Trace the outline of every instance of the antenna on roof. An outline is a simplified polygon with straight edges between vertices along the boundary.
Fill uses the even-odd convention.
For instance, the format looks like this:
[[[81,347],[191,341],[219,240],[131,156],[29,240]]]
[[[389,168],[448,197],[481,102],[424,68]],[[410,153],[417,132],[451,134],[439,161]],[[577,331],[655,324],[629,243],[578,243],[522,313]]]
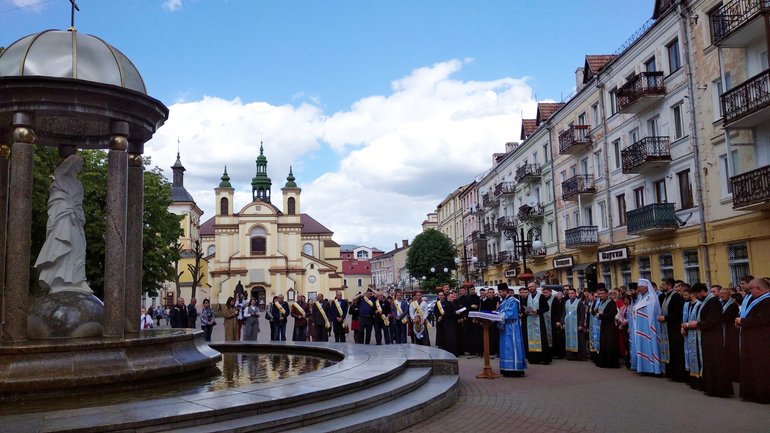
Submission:
[[[80,11],[79,7],[76,3],[75,0],[68,0],[71,4],[71,25],[69,29],[71,31],[75,31],[75,10]]]

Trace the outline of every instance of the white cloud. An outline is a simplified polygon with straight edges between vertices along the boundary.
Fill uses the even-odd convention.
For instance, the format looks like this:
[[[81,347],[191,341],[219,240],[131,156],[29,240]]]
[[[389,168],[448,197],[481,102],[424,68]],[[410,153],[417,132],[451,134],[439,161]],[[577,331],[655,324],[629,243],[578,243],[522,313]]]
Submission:
[[[505,142],[517,140],[520,129],[520,113],[534,113],[536,103],[525,79],[504,78],[490,81],[459,81],[451,77],[468,62],[453,60],[414,70],[409,76],[392,82],[392,94],[365,97],[351,105],[351,109],[326,116],[319,104],[304,103],[297,106],[274,106],[263,102],[245,103],[208,97],[200,101],[175,104],[171,108],[171,118],[147,146],[157,165],[170,166],[175,158],[177,136],[181,139],[183,164],[187,167],[186,186],[209,217],[213,209],[213,190],[226,163],[232,180],[244,180],[235,188],[243,192],[237,206],[245,205],[250,198],[248,182],[253,175],[260,137],[265,137],[269,173],[274,183],[274,194],[279,194],[289,163],[317,153],[325,143],[338,154],[339,162],[315,179],[297,178],[303,190],[302,209],[334,231],[337,242],[364,244],[389,250],[394,243],[415,236],[420,230],[420,223],[446,195],[491,166],[491,153],[503,151]]]
[[[42,10],[44,1],[38,0],[13,0],[12,3],[17,7],[21,9],[22,8],[28,9],[36,12]]]
[[[163,8],[168,11],[173,12],[174,12],[182,8],[182,0],[165,0],[163,4]]]

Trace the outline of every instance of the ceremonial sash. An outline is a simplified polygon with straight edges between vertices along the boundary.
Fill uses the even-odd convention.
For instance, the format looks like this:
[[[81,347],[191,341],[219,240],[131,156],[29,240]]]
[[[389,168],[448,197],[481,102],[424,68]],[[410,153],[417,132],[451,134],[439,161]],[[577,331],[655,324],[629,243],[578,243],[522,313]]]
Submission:
[[[566,350],[569,352],[578,352],[578,311],[579,301],[576,299],[571,302],[568,300],[566,303],[566,311],[567,313],[565,318],[566,336]]]
[[[323,319],[325,323],[325,328],[328,329],[331,327],[328,319],[327,316],[320,303],[316,301],[315,304],[316,307],[321,314]]]
[[[383,314],[380,302],[377,300],[376,302],[375,300],[377,312],[379,313],[381,318],[382,318],[385,327],[389,326],[389,322],[386,316]]]
[[[394,303],[394,305],[396,309],[397,314],[399,317],[403,315],[403,311],[400,305],[400,303],[401,301],[396,300]],[[407,322],[406,316],[405,318],[404,316],[401,320],[403,324],[406,324]]]
[[[371,307],[375,306],[374,305],[365,295],[364,298],[363,298],[366,303]]]
[[[303,308],[297,303],[293,303],[292,306],[297,309],[300,314],[304,317],[306,314]]]
[[[687,336],[687,341],[686,345],[688,349],[688,370],[693,377],[701,377],[701,362],[698,338],[697,332],[688,331]],[[700,309],[702,306],[702,301],[697,301],[690,306],[688,321],[695,320],[699,315]]]
[[[539,315],[535,314],[536,315],[527,315],[527,331],[528,347],[530,352],[542,352],[542,343],[540,329]],[[535,312],[538,312],[540,295],[539,293],[534,297],[529,298],[527,307]]]
[[[551,317],[552,305],[554,297],[552,295],[547,301],[549,308],[548,312],[544,313],[544,317],[545,321],[547,338],[548,339],[549,347],[553,347],[553,343],[552,335],[553,333]]]
[[[590,323],[591,327],[590,338],[590,352],[598,352],[600,349],[600,324],[598,319],[591,310]],[[594,303],[591,308],[596,308],[598,314],[598,308],[600,300],[598,298]]]
[[[413,304],[417,313],[422,319],[426,327],[428,327],[430,326],[428,322],[426,320],[425,316],[416,300],[411,303]]]
[[[441,315],[442,316],[446,315],[445,314],[441,301],[437,301],[436,304],[437,307]]]
[[[741,318],[745,318],[751,310],[756,305],[765,299],[770,298],[770,292],[767,293],[752,301],[750,300],[746,308],[741,309]],[[746,297],[749,298],[749,296]]]
[[[670,342],[666,322],[662,322],[660,328],[660,338],[661,342],[660,347],[661,358],[661,362],[668,364],[670,361]],[[661,313],[664,317],[668,315],[668,309],[670,301],[673,296],[673,292],[670,291],[667,295],[661,307]]]
[[[722,309],[723,315],[729,307],[731,305],[735,303],[735,302],[731,297],[722,307]]]
[[[339,301],[335,299],[334,303],[339,315],[339,317],[343,317],[343,312],[340,305]]]
[[[285,315],[286,313],[285,309],[281,306],[279,302],[274,302],[274,305],[278,308],[282,315]]]

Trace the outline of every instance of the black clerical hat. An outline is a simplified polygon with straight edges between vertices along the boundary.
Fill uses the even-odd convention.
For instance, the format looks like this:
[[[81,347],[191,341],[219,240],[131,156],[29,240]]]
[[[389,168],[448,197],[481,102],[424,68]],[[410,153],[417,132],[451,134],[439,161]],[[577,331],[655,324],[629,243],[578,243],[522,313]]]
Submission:
[[[509,290],[507,283],[503,282],[501,284],[500,282],[497,286],[498,291],[504,290],[507,291]]]

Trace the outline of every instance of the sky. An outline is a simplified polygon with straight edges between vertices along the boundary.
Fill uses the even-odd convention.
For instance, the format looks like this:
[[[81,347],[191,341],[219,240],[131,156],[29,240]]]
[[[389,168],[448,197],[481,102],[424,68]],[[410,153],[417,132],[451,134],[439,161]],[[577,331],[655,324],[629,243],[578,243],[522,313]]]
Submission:
[[[537,101],[562,101],[575,89],[575,68],[583,66],[587,54],[612,54],[651,17],[655,0],[75,0],[80,9],[75,18],[76,30],[100,37],[127,55],[142,73],[149,95],[169,106],[170,118],[145,146],[146,155],[170,177],[178,149],[185,169],[185,185],[208,220],[214,214],[214,192],[225,166],[236,191],[236,210],[251,202],[250,182],[256,171],[255,160],[263,143],[273,184],[272,201],[281,207],[280,197],[290,166],[302,191],[301,209],[335,232],[334,239],[341,244],[366,245],[388,251],[395,244],[420,234],[422,221],[449,194],[492,166],[492,153],[505,151],[505,143],[519,140],[521,118],[534,118]],[[70,24],[70,0],[0,0],[0,46],[7,46],[26,35],[47,29],[67,29]]]

